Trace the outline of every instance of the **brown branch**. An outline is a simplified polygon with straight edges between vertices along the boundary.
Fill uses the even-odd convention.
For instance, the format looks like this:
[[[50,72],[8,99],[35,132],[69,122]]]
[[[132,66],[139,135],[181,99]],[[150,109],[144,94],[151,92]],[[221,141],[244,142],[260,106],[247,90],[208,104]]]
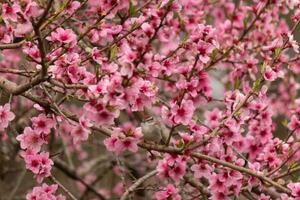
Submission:
[[[46,50],[45,45],[44,38],[42,38],[40,30],[38,24],[34,23],[34,21],[32,21],[33,28],[36,35],[37,35],[38,44],[39,52],[40,50],[41,63],[40,63],[42,67],[41,72],[41,78],[46,76],[47,74],[47,68],[48,68],[46,64]]]
[[[267,176],[271,176],[272,175],[281,169],[282,169],[283,166],[300,150],[300,147],[299,147],[290,155],[276,168],[272,171],[267,174]]]
[[[134,184],[129,187],[128,190],[125,191],[120,199],[121,200],[126,200],[130,194],[131,193],[135,191],[135,189],[145,182],[147,180],[153,176],[157,174],[157,170],[153,170],[137,180]]]
[[[59,185],[59,187],[65,191],[72,200],[78,200],[65,186],[61,183],[52,175],[51,174],[50,178],[52,181],[58,185]]]
[[[25,41],[26,40],[23,40],[17,43],[2,44],[0,44],[0,50],[9,49],[16,49],[21,47]]]
[[[223,161],[213,157],[199,153],[191,153],[190,156],[196,158],[208,161],[213,163],[218,164],[223,166],[240,172],[257,178],[263,181],[264,182],[269,184],[273,186],[280,191],[284,192],[290,195],[291,191],[278,183],[267,177],[262,173],[255,172],[251,170],[244,167],[241,167],[225,161]],[[179,154],[183,154],[183,153],[182,149],[175,148],[171,147],[166,147],[162,145],[154,145],[145,143],[141,142],[143,143],[139,143],[139,146],[145,149],[158,151],[161,152],[172,153]]]
[[[40,83],[46,80],[47,80],[48,77],[42,77],[41,74],[40,74],[28,82],[17,86],[17,84],[11,81],[10,81],[3,77],[0,77],[0,88],[1,88],[7,92],[14,95],[19,95],[23,93],[34,86],[39,84]]]
[[[300,166],[296,167],[292,169],[289,169],[285,172],[274,177],[274,178],[272,179],[277,180],[281,178],[284,178],[285,177],[293,174],[300,171]]]
[[[40,27],[45,20],[51,8],[52,4],[54,0],[49,0],[49,1],[42,15],[36,24],[37,27]]]
[[[102,200],[104,200],[106,199],[103,195],[96,191],[96,189],[95,189],[87,183],[81,178],[77,175],[75,171],[71,170],[61,162],[57,160],[57,161],[54,162],[54,167],[55,167],[61,171],[66,175],[72,179],[78,181],[86,187],[88,191],[92,192],[94,194],[99,198]]]
[[[211,195],[210,194],[206,187],[207,186],[202,185],[200,181],[196,180],[191,176],[186,174],[184,177],[185,181],[192,186],[198,190],[202,195],[204,200],[205,200],[209,199],[206,197]]]
[[[264,182],[269,184],[273,186],[280,191],[285,193],[291,195],[291,191],[287,188],[283,186],[278,183],[267,177],[261,172],[258,173],[246,168],[238,166],[228,162],[220,160],[216,158],[208,156],[203,154],[197,153],[192,153],[191,156],[196,158],[209,161],[213,163],[218,164],[243,173],[246,174],[250,175],[259,179]]]

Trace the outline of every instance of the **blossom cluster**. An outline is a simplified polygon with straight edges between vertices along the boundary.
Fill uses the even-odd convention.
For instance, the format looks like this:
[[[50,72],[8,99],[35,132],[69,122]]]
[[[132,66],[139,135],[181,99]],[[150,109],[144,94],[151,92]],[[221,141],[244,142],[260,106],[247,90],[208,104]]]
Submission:
[[[127,149],[128,150],[134,153],[138,151],[138,147],[137,145],[140,140],[141,142],[142,134],[142,130],[139,126],[139,128],[135,128],[130,124],[125,124],[121,126],[123,127],[114,128],[113,130],[113,134],[108,138],[103,141],[108,151],[112,151],[118,153],[120,153]]]
[[[58,189],[58,185],[52,184],[54,185],[48,185],[44,183],[42,186],[40,186],[34,187],[32,191],[26,195],[26,199],[29,200],[64,200],[66,199],[64,196],[60,195],[54,195],[54,194],[57,190]]]
[[[42,145],[48,143],[49,133],[50,135],[51,129],[56,125],[55,121],[51,118],[46,117],[45,114],[40,114],[40,115],[31,119],[33,128],[29,127],[25,128],[22,134],[19,135],[15,138],[20,142],[20,146],[23,151],[20,155],[23,157],[26,164],[26,169],[28,169],[35,174],[38,182],[42,182],[45,177],[49,177],[51,174],[51,170],[53,162],[49,157],[49,152],[41,152]]]

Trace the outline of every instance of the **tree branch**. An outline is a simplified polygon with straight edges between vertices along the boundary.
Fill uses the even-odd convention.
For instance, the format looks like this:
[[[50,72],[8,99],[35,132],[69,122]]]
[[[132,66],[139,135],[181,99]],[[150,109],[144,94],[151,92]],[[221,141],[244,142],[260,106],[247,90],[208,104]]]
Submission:
[[[125,191],[120,199],[121,200],[126,200],[130,194],[130,193],[134,192],[137,187],[138,187],[146,181],[153,176],[157,174],[157,170],[153,170],[137,180],[134,184],[129,187],[128,190]]]

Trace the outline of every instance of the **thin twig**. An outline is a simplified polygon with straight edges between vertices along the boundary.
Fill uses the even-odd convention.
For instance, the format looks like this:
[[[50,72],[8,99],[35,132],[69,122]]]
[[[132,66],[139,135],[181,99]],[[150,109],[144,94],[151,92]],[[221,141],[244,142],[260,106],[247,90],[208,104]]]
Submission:
[[[7,199],[8,200],[14,199],[13,198],[18,190],[18,189],[20,186],[22,182],[22,180],[23,180],[26,173],[26,168],[24,168],[18,178],[15,184],[15,186],[9,195]]]
[[[157,174],[157,170],[153,170],[137,180],[133,185],[132,185],[125,191],[120,199],[121,200],[126,200],[130,194],[130,193],[136,191],[134,190],[146,181],[153,176]]]
[[[67,188],[63,185],[52,175],[51,174],[50,179],[58,185],[59,185],[59,187],[65,191],[69,196],[72,200],[78,200]]]

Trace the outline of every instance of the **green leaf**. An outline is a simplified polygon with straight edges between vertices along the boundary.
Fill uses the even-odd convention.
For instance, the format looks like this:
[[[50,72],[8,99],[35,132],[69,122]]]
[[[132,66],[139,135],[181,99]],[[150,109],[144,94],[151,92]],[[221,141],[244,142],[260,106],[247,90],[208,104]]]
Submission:
[[[178,142],[176,146],[179,148],[184,148],[185,145],[184,144],[183,140],[180,140],[179,143]]]
[[[258,79],[253,83],[252,89],[254,90],[252,91],[256,91],[255,92],[259,90],[261,81],[262,80]]]
[[[240,80],[239,79],[235,79],[233,85],[234,90],[238,89],[240,85]]]
[[[67,6],[66,2],[61,2],[61,3],[57,11],[58,12],[59,12],[63,11],[66,7]]]
[[[181,43],[186,43],[189,38],[189,34],[185,31],[184,31],[182,36]]]
[[[261,72],[263,73],[264,72],[267,65],[267,63],[268,62],[264,61],[261,66]]]
[[[244,29],[246,29],[248,27],[249,17],[245,17],[247,18],[244,18],[243,23]]]
[[[214,49],[211,54],[210,56],[212,61],[214,61],[216,58],[218,50],[216,49]]]
[[[169,0],[168,4],[167,2],[167,6],[173,5],[171,4],[176,0]]]
[[[131,0],[129,2],[129,8],[128,12],[130,17],[135,16],[137,12],[136,7],[133,5]]]
[[[289,169],[293,169],[293,168],[297,167],[298,163],[296,162],[292,162],[294,163],[289,164]]]
[[[289,126],[288,125],[288,120],[287,119],[283,119],[285,120],[281,121],[281,124],[285,127]]]
[[[26,40],[30,40],[31,39],[31,35],[29,33],[25,33],[24,37]]]
[[[110,48],[110,61],[115,60],[117,56],[117,47],[118,46],[114,45]]]
[[[175,12],[174,15],[174,17],[178,18],[178,21],[181,27],[185,27],[185,24],[183,19],[180,13],[179,12]]]
[[[89,47],[86,47],[85,50],[86,52],[91,53],[92,51],[93,50]]]
[[[281,51],[281,48],[276,48],[274,54],[274,58],[277,58],[279,55]]]

